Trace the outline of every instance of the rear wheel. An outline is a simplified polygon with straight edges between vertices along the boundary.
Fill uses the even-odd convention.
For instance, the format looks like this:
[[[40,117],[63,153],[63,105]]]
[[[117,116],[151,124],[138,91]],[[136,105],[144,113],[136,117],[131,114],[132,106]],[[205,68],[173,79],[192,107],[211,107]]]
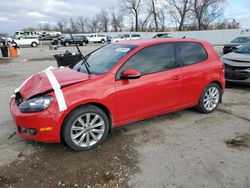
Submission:
[[[59,44],[58,40],[55,40],[51,43],[54,45],[58,45]]]
[[[196,108],[199,111],[203,113],[210,113],[214,111],[218,106],[222,96],[222,91],[219,85],[215,83],[211,83],[205,88],[200,98],[199,103]]]
[[[92,149],[101,144],[106,138],[108,133],[109,127],[109,121],[107,115],[99,108],[95,106],[90,105],[86,105],[75,110],[67,117],[63,125],[62,132],[62,136],[66,144],[72,149],[76,151],[83,151]]]
[[[101,43],[104,44],[105,42],[104,38],[103,40],[102,38]]]
[[[87,45],[86,42],[83,41],[81,44],[81,46],[86,46]]]
[[[32,42],[31,45],[31,47],[37,47],[38,44],[36,42]]]

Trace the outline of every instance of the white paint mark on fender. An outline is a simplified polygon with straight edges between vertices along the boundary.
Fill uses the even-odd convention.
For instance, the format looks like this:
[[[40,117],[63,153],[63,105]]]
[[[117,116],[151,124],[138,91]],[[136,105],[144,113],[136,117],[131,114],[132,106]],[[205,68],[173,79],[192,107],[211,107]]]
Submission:
[[[65,100],[63,93],[61,89],[61,87],[57,80],[55,76],[52,72],[51,70],[55,68],[52,67],[49,67],[43,71],[47,76],[52,87],[55,93],[56,98],[58,103],[59,109],[59,111],[63,111],[67,109],[66,103]]]

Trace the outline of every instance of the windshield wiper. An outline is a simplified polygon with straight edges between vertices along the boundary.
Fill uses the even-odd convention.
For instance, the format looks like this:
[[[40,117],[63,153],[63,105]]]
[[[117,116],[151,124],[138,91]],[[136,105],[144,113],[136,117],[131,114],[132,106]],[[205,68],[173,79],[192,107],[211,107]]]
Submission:
[[[82,66],[84,64],[85,67],[89,75],[91,75],[90,68],[89,70],[90,66],[87,61],[86,58],[81,52],[78,46],[73,37],[71,33],[70,34],[70,35],[73,41],[74,42],[78,52],[81,57],[82,61],[83,62],[79,65]]]

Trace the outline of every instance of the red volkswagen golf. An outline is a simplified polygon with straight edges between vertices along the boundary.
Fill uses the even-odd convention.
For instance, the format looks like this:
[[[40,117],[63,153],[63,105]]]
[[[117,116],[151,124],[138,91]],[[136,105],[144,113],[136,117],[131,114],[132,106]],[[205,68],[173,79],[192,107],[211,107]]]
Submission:
[[[106,138],[109,131],[113,128],[158,115],[191,107],[195,107],[202,113],[212,113],[221,101],[224,88],[224,67],[217,54],[208,42],[195,40],[181,39],[165,39],[155,40],[145,40],[125,41],[105,46],[89,54],[72,69],[68,68],[49,68],[41,72],[31,75],[15,92],[10,101],[10,109],[14,120],[17,126],[17,133],[24,138],[45,142],[59,142],[63,139],[67,145],[74,150],[81,151],[91,149],[102,143]]]

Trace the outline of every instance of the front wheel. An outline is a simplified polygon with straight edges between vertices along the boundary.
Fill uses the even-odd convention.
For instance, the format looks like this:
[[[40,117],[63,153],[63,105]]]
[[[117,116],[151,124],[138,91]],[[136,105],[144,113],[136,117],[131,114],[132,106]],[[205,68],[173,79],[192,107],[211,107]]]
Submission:
[[[221,101],[222,94],[222,90],[219,85],[215,83],[211,83],[205,88],[200,98],[199,103],[196,107],[197,110],[203,113],[210,113],[214,111],[218,106],[220,101]]]
[[[69,46],[71,44],[69,42],[65,42],[65,46]]]
[[[72,149],[76,151],[84,151],[92,149],[101,144],[106,138],[108,133],[109,127],[109,121],[107,115],[99,108],[95,106],[90,105],[86,105],[75,110],[66,118],[62,128],[62,136],[66,144]]]
[[[37,47],[38,44],[36,42],[32,42],[31,45],[31,47]]]

